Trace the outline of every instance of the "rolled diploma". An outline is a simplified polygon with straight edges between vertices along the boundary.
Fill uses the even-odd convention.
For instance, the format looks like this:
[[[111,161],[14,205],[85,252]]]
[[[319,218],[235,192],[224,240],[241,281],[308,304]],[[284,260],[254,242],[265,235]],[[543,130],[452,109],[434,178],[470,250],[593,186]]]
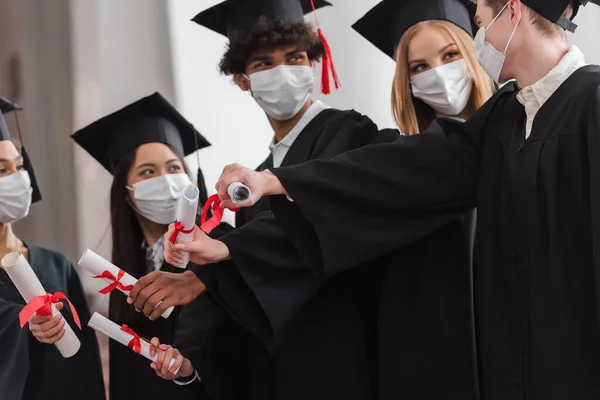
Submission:
[[[106,270],[110,272],[113,276],[117,277],[120,270],[119,268],[91,250],[87,248],[78,263],[78,265],[90,272],[95,276],[99,276]],[[120,281],[124,286],[133,285],[137,284],[137,279],[125,272]],[[174,308],[173,306],[165,311],[161,316],[164,318],[168,318],[171,314]],[[117,289],[126,295],[128,295],[130,291],[126,291],[117,286]],[[101,279],[108,284],[113,283],[110,279]],[[156,307],[161,303],[159,302]]]
[[[134,336],[122,330],[120,326],[107,318],[95,312],[88,323],[88,326],[97,331],[122,344],[127,346]],[[140,338],[141,351],[139,354],[154,362],[157,360],[157,356],[151,357],[150,354],[150,344]],[[171,359],[169,363],[169,368],[171,368],[175,361],[175,359]]]
[[[4,257],[1,262],[2,266],[9,276],[23,298],[28,303],[34,298],[38,296],[45,296],[47,292],[45,290],[29,264],[23,255],[17,252],[11,252]],[[63,337],[55,343],[55,345],[63,357],[67,358],[71,357],[77,353],[81,344],[68,322],[64,324],[65,333]],[[60,313],[53,303],[51,307],[53,317]]]
[[[249,188],[245,185],[239,182],[232,182],[228,187],[227,191],[230,198],[233,202],[239,204],[243,204],[250,200],[251,196],[251,192]]]
[[[190,185],[185,188],[179,204],[178,221],[182,223],[185,231],[187,231],[194,228],[198,211],[199,190],[195,185]],[[176,242],[179,243],[193,240],[194,238],[193,232],[188,234],[179,231]],[[185,268],[189,262],[189,253],[185,252],[183,254],[183,263],[177,267],[181,268]]]

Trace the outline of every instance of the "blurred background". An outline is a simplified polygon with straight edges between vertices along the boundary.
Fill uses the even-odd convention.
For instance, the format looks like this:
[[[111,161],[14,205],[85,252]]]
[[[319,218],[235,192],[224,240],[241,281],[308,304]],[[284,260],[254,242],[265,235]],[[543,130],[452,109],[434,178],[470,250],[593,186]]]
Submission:
[[[110,258],[109,215],[109,190],[112,177],[85,152],[72,143],[70,136],[74,131],[142,97],[158,91],[175,105],[211,143],[212,147],[200,151],[199,161],[211,192],[223,166],[234,161],[254,168],[267,157],[272,131],[264,114],[249,95],[239,90],[229,78],[220,75],[217,67],[226,45],[226,39],[190,21],[198,12],[222,0],[0,0],[0,97],[8,97],[26,108],[20,118],[25,143],[33,161],[44,198],[42,202],[32,207],[30,217],[17,224],[17,234],[26,241],[63,252],[75,265],[84,249],[91,248],[106,258]],[[351,25],[380,0],[332,0],[334,7],[318,11],[319,22],[329,40],[343,88],[323,100],[329,105],[341,109],[353,108],[371,117],[381,128],[393,127],[389,102],[394,63],[351,29]],[[577,21],[580,29],[568,39],[580,47],[590,63],[600,63],[600,7],[588,6],[580,11]],[[96,294],[102,285],[92,281],[89,274],[82,272],[82,279],[88,292],[92,311],[107,312],[108,299]],[[188,162],[194,171],[198,159],[190,155]],[[105,351],[105,338],[100,338]]]

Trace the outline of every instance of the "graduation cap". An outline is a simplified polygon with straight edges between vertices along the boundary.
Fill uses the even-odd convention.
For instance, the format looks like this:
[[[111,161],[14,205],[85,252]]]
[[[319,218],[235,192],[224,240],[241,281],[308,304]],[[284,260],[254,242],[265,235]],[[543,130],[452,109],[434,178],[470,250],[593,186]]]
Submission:
[[[23,166],[28,173],[30,178],[32,191],[32,203],[36,203],[42,199],[40,190],[37,181],[31,160],[25,149],[18,117],[17,112],[23,110],[22,107],[5,98],[0,98],[0,141],[10,141],[12,140],[4,115],[10,112],[14,112],[16,124],[21,144],[21,155],[23,158]]]
[[[470,35],[474,35],[474,8],[468,6],[468,0],[384,0],[373,8],[351,27],[380,50],[394,59],[395,50],[403,34],[412,26],[420,22],[431,20],[445,20],[453,23],[464,30]]]
[[[550,21],[560,26],[564,29],[571,32],[575,32],[577,25],[571,21],[577,14],[580,6],[585,6],[590,2],[600,6],[600,0],[523,0],[523,3]],[[565,18],[562,15],[569,5],[570,3],[573,7],[573,14],[570,19]]]
[[[157,92],[133,103],[99,120],[76,132],[72,136],[73,140],[77,143],[93,157],[107,170],[112,174],[116,166],[123,157],[140,146],[147,143],[163,143],[176,149],[181,155],[186,156],[200,149],[210,146],[209,142],[162,96]],[[198,186],[202,192],[205,188],[203,176],[199,167],[198,174]]]
[[[247,30],[257,23],[262,16],[273,21],[283,21],[304,22],[304,15],[332,4],[325,0],[226,0],[197,14],[192,21],[231,39],[236,32]],[[330,94],[329,81],[329,70],[332,73],[336,88],[340,87],[331,55],[331,49],[317,21],[319,36],[325,48],[323,59],[322,93]]]

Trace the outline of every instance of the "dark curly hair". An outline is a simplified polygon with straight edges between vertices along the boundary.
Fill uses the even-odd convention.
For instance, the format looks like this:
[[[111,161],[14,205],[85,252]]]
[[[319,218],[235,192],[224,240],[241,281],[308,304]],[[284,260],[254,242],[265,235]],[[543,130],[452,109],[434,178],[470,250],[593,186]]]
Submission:
[[[319,61],[324,53],[324,47],[317,33],[310,24],[303,22],[286,21],[278,20],[273,21],[263,16],[258,23],[248,29],[236,32],[231,35],[229,46],[220,63],[220,71],[227,76],[245,72],[248,61],[252,55],[259,51],[272,50],[288,47],[296,46],[299,51],[306,51],[310,61]]]

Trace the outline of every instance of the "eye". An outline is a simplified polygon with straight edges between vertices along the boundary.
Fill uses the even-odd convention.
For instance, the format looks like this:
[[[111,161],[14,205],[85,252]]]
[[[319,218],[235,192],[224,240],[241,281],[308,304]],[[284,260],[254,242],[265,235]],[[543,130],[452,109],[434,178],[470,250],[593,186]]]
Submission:
[[[25,169],[24,165],[19,165],[21,166],[17,166],[17,170],[20,171],[24,171]]]
[[[450,60],[456,58],[459,54],[456,52],[453,51],[448,53],[444,56],[444,59],[445,61]]]
[[[147,176],[152,175],[156,172],[152,169],[148,168],[149,169],[145,169],[141,171],[140,171],[138,175],[141,176]]]
[[[304,54],[298,53],[300,54],[296,54],[290,57],[288,61],[290,63],[298,63],[302,62],[306,60],[306,56]]]
[[[426,64],[420,64],[414,67],[413,66],[412,72],[415,73],[419,73],[424,72],[427,68],[428,70],[428,65]]]
[[[0,168],[0,174],[4,174],[8,172],[9,171],[5,168]]]
[[[171,165],[173,166],[169,167],[169,172],[172,173],[178,173],[182,171],[182,167],[178,165]]]

